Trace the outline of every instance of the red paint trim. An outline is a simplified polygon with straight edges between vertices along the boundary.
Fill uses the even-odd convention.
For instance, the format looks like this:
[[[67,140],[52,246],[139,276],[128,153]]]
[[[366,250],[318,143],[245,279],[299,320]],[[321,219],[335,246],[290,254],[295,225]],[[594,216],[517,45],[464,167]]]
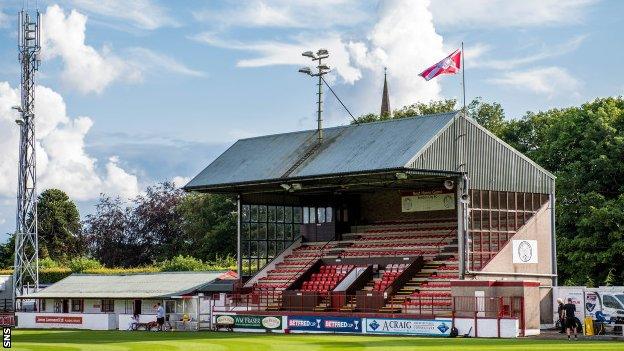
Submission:
[[[534,281],[504,281],[482,280],[463,280],[461,281],[451,281],[451,287],[457,286],[458,287],[490,287],[494,286],[511,287],[539,287],[541,283]]]

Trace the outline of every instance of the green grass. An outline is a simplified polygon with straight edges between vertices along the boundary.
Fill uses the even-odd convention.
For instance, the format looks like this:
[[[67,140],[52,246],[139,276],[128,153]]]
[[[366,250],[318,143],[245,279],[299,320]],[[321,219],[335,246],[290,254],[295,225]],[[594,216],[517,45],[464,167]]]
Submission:
[[[261,334],[216,332],[174,332],[168,333],[142,332],[102,331],[32,330],[13,330],[13,350],[47,350],[51,351],[64,350],[72,351],[85,350],[93,351],[106,350],[178,350],[189,351],[212,350],[260,351],[271,350],[299,351],[318,350],[375,350],[384,351],[417,350],[534,350],[546,351],[567,350],[624,350],[624,343],[613,341],[600,341],[582,340],[570,342],[562,339],[548,340],[531,338],[521,339],[462,339],[349,335],[279,334]]]

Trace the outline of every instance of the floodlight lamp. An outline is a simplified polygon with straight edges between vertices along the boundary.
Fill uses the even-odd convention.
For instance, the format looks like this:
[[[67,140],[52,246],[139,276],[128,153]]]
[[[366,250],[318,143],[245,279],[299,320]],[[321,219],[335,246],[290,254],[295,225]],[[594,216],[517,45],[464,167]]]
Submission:
[[[311,71],[312,70],[308,67],[304,67],[299,69],[299,72],[302,73],[310,75],[312,74]]]
[[[13,109],[21,113],[23,112],[23,108],[22,110],[21,106],[12,106],[12,110]]]
[[[302,185],[299,183],[293,183],[291,188],[293,189],[291,190],[300,190],[302,189]]]
[[[20,126],[22,126],[24,124],[24,120],[20,119],[16,119],[15,122],[17,124]]]
[[[329,54],[328,50],[326,49],[320,49],[317,51],[317,55],[320,56],[328,56]]]
[[[324,64],[323,65],[319,65],[318,68],[322,71],[329,71],[330,69],[330,67]]]
[[[283,189],[288,191],[289,189],[290,191],[291,187],[289,184],[283,183],[279,185],[283,188]]]
[[[307,57],[314,59],[315,57],[314,53],[311,51],[306,51],[302,53],[302,56]]]
[[[454,187],[454,182],[451,180],[445,180],[444,183],[444,187],[448,190],[452,190]]]
[[[401,172],[399,172],[395,174],[396,179],[400,180],[404,180],[408,178],[408,177],[407,173]]]

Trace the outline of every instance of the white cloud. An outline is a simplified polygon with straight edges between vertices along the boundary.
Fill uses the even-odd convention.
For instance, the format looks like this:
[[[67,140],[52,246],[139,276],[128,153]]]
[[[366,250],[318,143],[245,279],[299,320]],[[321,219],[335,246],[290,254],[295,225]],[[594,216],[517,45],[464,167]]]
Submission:
[[[597,2],[596,0],[527,0],[519,1],[497,0],[446,0],[444,1],[432,1],[431,7],[436,25],[448,27],[522,27],[552,25],[570,25],[582,22],[590,6]]]
[[[137,178],[119,166],[119,160],[113,157],[107,161],[103,171],[98,170],[97,164],[98,160],[87,154],[85,150],[84,139],[94,122],[88,117],[71,118],[67,116],[65,103],[60,95],[48,87],[36,86],[37,101],[36,112],[37,134],[37,163],[39,190],[54,187],[64,190],[74,199],[79,201],[96,199],[100,192],[128,197],[138,194],[139,190]],[[19,90],[13,88],[6,82],[0,82],[0,149],[7,151],[0,153],[0,197],[14,197],[16,192],[18,156],[17,147],[19,139],[18,130],[14,122],[17,115],[10,107],[19,104]]]
[[[557,95],[562,95],[570,93],[574,94],[578,94],[578,90],[582,83],[569,74],[567,70],[559,67],[543,67],[520,71],[512,71],[504,73],[503,77],[490,79],[488,81],[494,84],[501,85],[523,90],[527,90],[537,94],[545,94],[549,99]]]
[[[179,23],[168,14],[166,9],[151,0],[134,0],[130,1],[126,0],[71,0],[68,2],[75,7],[87,12],[128,22],[138,28],[152,30],[162,27],[179,26]]]
[[[174,73],[188,76],[201,77],[205,76],[205,73],[191,68],[171,57],[145,48],[136,47],[127,50],[130,58],[135,69],[143,73],[154,72],[162,72],[163,70]]]
[[[435,30],[432,15],[428,9],[429,1],[390,0],[380,3],[375,21],[361,33],[348,33],[337,30],[323,30],[317,33],[308,31],[302,32],[288,40],[262,40],[246,42],[239,42],[222,39],[216,32],[205,32],[193,37],[195,40],[219,47],[253,52],[255,57],[242,59],[237,62],[238,67],[254,67],[276,65],[309,65],[311,61],[301,56],[301,52],[314,48],[327,48],[330,52],[329,63],[343,82],[350,84],[363,79],[372,80],[373,83],[354,86],[354,93],[359,104],[369,110],[379,102],[379,86],[383,72],[383,66],[388,68],[391,99],[394,106],[400,106],[418,101],[425,101],[439,98],[440,86],[438,81],[425,82],[417,76],[423,69],[445,57],[448,53],[444,51],[443,38]],[[310,18],[328,12],[317,9],[306,13]],[[331,10],[344,16],[348,16],[348,12]],[[291,5],[291,12],[296,5]]]
[[[176,74],[191,76],[204,76],[204,73],[190,68],[171,57],[145,48],[137,47],[124,50],[123,57],[113,53],[110,47],[105,46],[99,50],[86,44],[86,29],[87,17],[73,9],[68,15],[56,4],[47,8],[42,24],[42,58],[49,60],[59,57],[63,62],[63,68],[61,74],[61,78],[64,83],[84,94],[91,93],[101,93],[111,84],[118,81],[130,83],[136,83],[142,81],[146,74],[154,72],[168,72]]]
[[[66,16],[63,10],[56,4],[47,8],[42,21],[42,55],[44,59],[52,59],[60,56],[64,64],[62,75],[63,81],[83,93],[100,93],[113,81],[121,79],[135,81],[141,79],[124,60],[112,54],[109,48],[105,47],[98,51],[91,46],[85,44],[85,35],[87,16],[73,10]]]
[[[172,179],[172,183],[173,183],[175,187],[180,188],[186,185],[191,179],[191,177],[176,176]]]
[[[469,60],[471,68],[472,67],[502,69],[512,69],[522,65],[528,64],[551,58],[562,56],[578,49],[587,37],[586,35],[582,35],[573,38],[563,43],[556,45],[545,45],[536,53],[522,57],[510,58],[485,59],[477,61]]]
[[[5,28],[9,26],[10,20],[8,15],[3,12],[1,8],[0,9],[0,28]]]
[[[224,10],[206,9],[195,12],[194,17],[200,21],[223,26],[258,27],[320,28],[329,28],[339,26],[352,26],[370,18],[363,8],[364,3],[356,0],[326,0],[322,1],[308,0],[299,0],[295,2],[291,0],[252,0],[235,3],[235,5]]]

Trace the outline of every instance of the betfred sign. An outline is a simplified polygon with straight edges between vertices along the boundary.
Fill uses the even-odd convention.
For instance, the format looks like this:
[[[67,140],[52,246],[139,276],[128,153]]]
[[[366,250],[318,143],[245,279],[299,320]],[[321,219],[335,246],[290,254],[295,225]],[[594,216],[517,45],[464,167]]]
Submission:
[[[35,323],[58,324],[82,324],[83,320],[82,317],[76,316],[35,316]]]
[[[294,330],[320,331],[337,332],[349,332],[353,333],[357,332],[361,332],[361,318],[327,317],[289,316],[287,325],[289,329]]]
[[[13,314],[0,314],[0,327],[11,327],[15,325],[15,318]]]
[[[366,318],[366,333],[393,334],[405,334],[427,336],[449,336],[452,323],[452,320],[425,320],[403,319]]]

